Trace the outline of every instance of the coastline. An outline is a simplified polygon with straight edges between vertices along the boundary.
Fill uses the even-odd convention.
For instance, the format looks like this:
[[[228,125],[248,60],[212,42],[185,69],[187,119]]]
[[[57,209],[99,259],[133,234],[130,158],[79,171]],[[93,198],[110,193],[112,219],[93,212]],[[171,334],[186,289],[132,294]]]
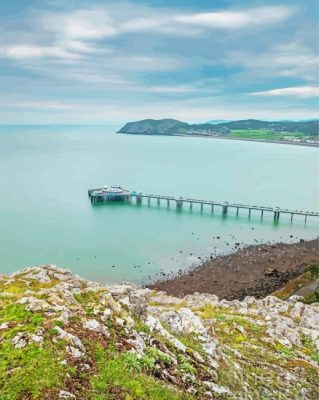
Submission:
[[[163,291],[170,295],[182,297],[193,292],[214,294],[221,298],[232,300],[236,299],[241,300],[247,296],[264,297],[283,287],[288,281],[300,275],[314,265],[319,265],[319,238],[308,241],[302,240],[298,243],[289,244],[283,243],[248,246],[233,253],[205,261],[202,265],[194,268],[182,274],[170,277],[166,280],[156,282],[148,286],[149,288]]]
[[[240,141],[255,142],[268,143],[283,144],[299,146],[319,148],[319,142],[318,144],[310,143],[302,143],[287,141],[281,141],[262,139],[237,138],[229,137],[213,136],[201,135],[175,134],[153,134],[135,133],[131,133],[119,131],[115,133],[131,135],[155,136],[164,136],[168,137],[172,136],[193,137],[197,138],[196,137],[212,139],[216,139],[229,140]]]

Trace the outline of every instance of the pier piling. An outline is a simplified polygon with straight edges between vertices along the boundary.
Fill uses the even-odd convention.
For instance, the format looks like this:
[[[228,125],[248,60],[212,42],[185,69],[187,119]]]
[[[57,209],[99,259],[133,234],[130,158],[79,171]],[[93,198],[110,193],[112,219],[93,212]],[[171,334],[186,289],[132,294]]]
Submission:
[[[225,215],[228,213],[228,206],[223,205],[222,208],[222,214]]]
[[[184,202],[189,203],[189,209],[192,210],[194,204],[199,204],[201,212],[203,212],[205,204],[211,206],[211,213],[214,213],[214,206],[222,207],[222,215],[228,214],[228,207],[236,208],[236,216],[238,217],[240,209],[247,209],[249,219],[251,216],[251,210],[257,210],[261,212],[261,218],[262,220],[265,212],[273,213],[273,219],[275,222],[279,221],[280,214],[285,214],[290,215],[290,220],[292,224],[295,215],[304,216],[304,222],[306,225],[308,216],[319,218],[319,212],[311,211],[290,210],[285,208],[278,207],[254,206],[245,204],[210,201],[200,200],[196,199],[161,195],[144,194],[141,192],[132,192],[121,188],[121,187],[117,185],[112,187],[107,186],[97,189],[88,189],[88,195],[92,204],[104,202],[117,202],[121,201],[131,203],[135,200],[135,203],[139,205],[143,203],[143,198],[147,199],[148,206],[151,206],[151,201],[156,199],[157,205],[159,208],[161,200],[166,201],[168,208],[171,200],[176,202],[176,209],[182,209]]]

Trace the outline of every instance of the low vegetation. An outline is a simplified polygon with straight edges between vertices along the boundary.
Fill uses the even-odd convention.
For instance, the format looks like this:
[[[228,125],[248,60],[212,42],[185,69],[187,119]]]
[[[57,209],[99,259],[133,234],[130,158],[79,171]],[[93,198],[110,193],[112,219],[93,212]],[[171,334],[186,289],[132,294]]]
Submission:
[[[173,400],[227,399],[232,400],[246,397],[256,399],[301,399],[312,400],[319,396],[318,386],[319,358],[318,306],[295,302],[285,302],[272,296],[259,300],[248,298],[241,302],[220,300],[214,295],[191,295],[179,299],[146,289],[141,289],[126,285],[105,288],[75,276],[70,272],[54,266],[43,266],[22,271],[10,277],[0,277],[0,400],[84,399],[93,400]]]

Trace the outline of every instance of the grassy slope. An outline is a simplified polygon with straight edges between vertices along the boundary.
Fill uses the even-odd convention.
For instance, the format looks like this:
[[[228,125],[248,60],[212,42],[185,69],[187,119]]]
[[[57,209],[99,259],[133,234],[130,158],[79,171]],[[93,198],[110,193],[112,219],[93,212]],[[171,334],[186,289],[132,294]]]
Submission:
[[[26,311],[25,305],[15,303],[24,296],[24,292],[31,289],[36,292],[35,297],[48,300],[47,296],[38,291],[43,287],[47,289],[57,283],[39,285],[35,282],[30,283],[18,280],[6,285],[0,279],[0,294],[4,292],[12,295],[0,296],[0,324],[9,322],[9,329],[0,330],[0,400],[57,399],[60,388],[77,394],[77,399],[100,400],[195,400],[193,396],[181,391],[182,387],[173,387],[157,378],[159,369],[169,369],[173,361],[168,355],[153,347],[149,347],[141,359],[130,351],[126,341],[127,333],[110,319],[107,324],[111,336],[107,339],[96,333],[83,330],[82,320],[92,316],[95,308],[99,303],[101,292],[86,292],[75,296],[85,314],[75,314],[67,325],[59,321],[51,319],[45,311],[34,312]],[[216,377],[218,384],[227,386],[235,393],[242,392],[243,378],[258,397],[261,389],[271,393],[275,390],[283,394],[287,389],[285,379],[279,376],[285,371],[294,373],[299,368],[300,382],[316,396],[317,370],[307,361],[307,357],[319,364],[319,354],[315,350],[313,341],[305,338],[303,345],[290,348],[266,339],[265,327],[257,316],[256,320],[232,313],[226,308],[208,305],[192,309],[202,318],[208,321],[212,321],[213,329],[221,345],[226,350],[227,360],[222,361]],[[85,361],[89,369],[83,369],[80,363],[65,352],[66,342],[57,336],[56,325],[78,336],[82,341],[86,349]],[[188,373],[200,379],[208,379],[208,370],[184,355],[175,351],[178,370],[182,373]],[[36,334],[41,330],[44,340],[43,345],[36,343],[30,344],[22,349],[15,348],[12,344],[12,340],[18,332]],[[180,335],[179,340],[189,348],[189,355],[196,351],[205,359],[205,353],[195,335]],[[141,321],[136,318],[134,328],[139,332],[148,332],[148,327]],[[300,385],[289,389],[288,398],[299,398]],[[154,338],[160,344],[169,347],[160,336]],[[236,365],[240,366],[244,376],[238,373]],[[176,310],[186,304],[175,305]],[[204,398],[197,394],[196,399]],[[217,395],[216,399],[225,399]]]
[[[276,132],[269,130],[231,130],[231,132],[228,136],[228,137],[239,138],[260,139],[269,140],[283,140],[285,136],[290,136],[296,138],[304,138],[305,134],[301,132]]]

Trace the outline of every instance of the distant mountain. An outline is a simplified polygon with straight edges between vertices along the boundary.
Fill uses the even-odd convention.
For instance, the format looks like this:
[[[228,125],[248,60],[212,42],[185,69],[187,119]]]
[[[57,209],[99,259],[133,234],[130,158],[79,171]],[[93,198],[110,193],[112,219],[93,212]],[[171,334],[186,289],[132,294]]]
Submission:
[[[172,119],[165,119],[159,120],[148,119],[144,120],[128,123],[119,130],[118,133],[140,134],[153,135],[171,135],[196,134],[211,135],[215,133],[218,134],[224,134],[228,132],[228,130],[222,126],[213,125],[209,123],[199,124],[190,124],[176,120]]]
[[[243,130],[247,131],[254,130],[264,130],[282,133],[301,133],[307,136],[317,136],[319,131],[319,120],[303,121],[264,121],[252,119],[226,122],[214,124],[210,123],[196,124],[190,124],[172,119],[164,119],[160,120],[148,119],[138,121],[130,122],[123,126],[118,132],[119,133],[154,135],[202,135],[215,136],[228,135],[234,130]]]

